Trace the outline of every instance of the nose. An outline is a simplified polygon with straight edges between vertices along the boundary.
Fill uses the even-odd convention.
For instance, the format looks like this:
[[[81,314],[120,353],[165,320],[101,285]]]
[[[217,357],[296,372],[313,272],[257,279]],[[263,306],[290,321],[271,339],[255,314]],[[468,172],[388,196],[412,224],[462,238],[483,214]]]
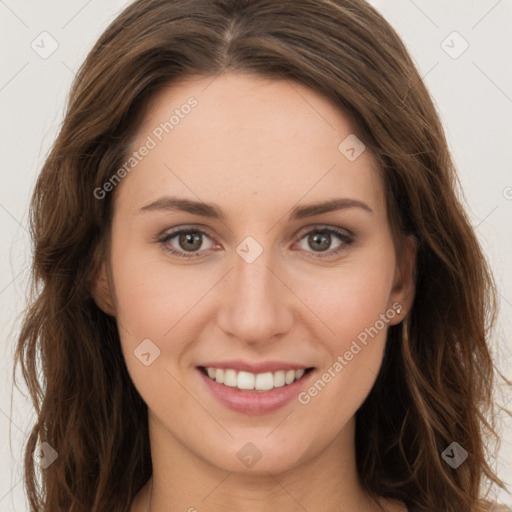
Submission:
[[[225,278],[221,292],[223,296],[222,305],[218,313],[218,320],[219,326],[226,335],[233,336],[248,345],[266,344],[271,339],[277,339],[291,329],[295,321],[293,311],[294,295],[277,269],[270,255],[270,251],[263,251],[261,255],[254,261],[250,263],[237,255],[234,256],[234,267]]]

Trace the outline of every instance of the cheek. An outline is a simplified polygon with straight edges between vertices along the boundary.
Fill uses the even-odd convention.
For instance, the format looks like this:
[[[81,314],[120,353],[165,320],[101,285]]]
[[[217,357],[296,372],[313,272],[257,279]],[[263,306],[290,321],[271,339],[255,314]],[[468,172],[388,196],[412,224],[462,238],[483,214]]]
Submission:
[[[332,347],[342,351],[346,344],[377,322],[381,314],[385,314],[388,308],[393,278],[394,270],[392,258],[383,256],[378,262],[376,257],[365,263],[355,262],[335,268],[322,269],[322,273],[314,272],[296,282],[296,288],[301,290],[297,293],[302,297],[307,297],[306,303],[313,313],[323,321],[330,334],[326,339],[332,339]]]
[[[194,271],[191,266],[187,268],[169,264],[159,251],[139,250],[134,247],[115,258],[113,250],[113,278],[115,283],[117,316],[118,322],[126,327],[133,336],[163,339],[209,289],[212,281],[211,272]]]
[[[138,391],[151,409],[159,411],[159,415],[171,417],[174,410],[186,411],[194,407],[186,393],[183,393],[179,384],[183,379],[179,365],[191,344],[191,340],[197,339],[195,326],[200,324],[192,320],[200,311],[201,305],[199,301],[211,286],[212,278],[205,275],[195,278],[193,273],[164,263],[162,257],[157,258],[146,251],[132,250],[120,252],[112,251],[113,270],[116,298],[116,315],[122,350],[129,374]]]
[[[370,391],[377,375],[382,361],[389,322],[396,314],[389,306],[389,300],[394,274],[393,258],[381,252],[380,258],[372,258],[364,264],[360,262],[348,265],[331,272],[328,279],[315,279],[310,275],[301,293],[305,293],[308,288],[315,291],[309,295],[308,306],[322,321],[321,332],[326,334],[318,336],[319,348],[324,355],[315,382],[299,397],[299,401],[316,418],[315,422],[320,432],[323,428],[322,411],[330,411],[333,426],[343,424],[355,413]]]

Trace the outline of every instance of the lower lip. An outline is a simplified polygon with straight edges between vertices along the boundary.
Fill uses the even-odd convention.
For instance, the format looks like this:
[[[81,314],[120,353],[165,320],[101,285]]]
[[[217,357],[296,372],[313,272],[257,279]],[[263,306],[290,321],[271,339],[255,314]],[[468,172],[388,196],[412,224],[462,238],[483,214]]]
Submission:
[[[249,415],[255,415],[269,413],[277,410],[283,407],[295,398],[311,378],[315,370],[311,370],[300,379],[289,385],[287,385],[264,392],[249,390],[239,390],[238,388],[226,386],[215,381],[206,376],[200,369],[197,369],[206,384],[215,397],[224,405],[230,409],[239,412]]]

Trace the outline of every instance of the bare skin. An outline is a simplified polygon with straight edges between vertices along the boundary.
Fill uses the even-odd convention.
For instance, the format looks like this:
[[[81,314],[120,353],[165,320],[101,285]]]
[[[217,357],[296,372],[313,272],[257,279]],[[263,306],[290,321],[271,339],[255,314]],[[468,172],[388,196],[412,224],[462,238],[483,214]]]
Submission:
[[[337,147],[349,135],[357,132],[349,119],[322,96],[299,84],[231,73],[214,78],[197,78],[162,91],[151,103],[133,146],[134,152],[152,138],[157,143],[116,188],[110,263],[104,265],[94,293],[99,306],[117,319],[123,352],[132,380],[148,406],[153,473],[151,497],[149,481],[135,499],[130,512],[197,511],[287,512],[305,510],[309,512],[406,511],[403,503],[381,499],[382,510],[364,492],[357,476],[354,445],[355,414],[372,388],[382,361],[388,327],[402,321],[413,302],[413,278],[396,254],[387,214],[382,176],[368,149],[352,162]],[[206,360],[285,361],[314,368],[317,379],[326,373],[368,327],[379,325],[379,329],[324,387],[306,402],[295,399],[273,412],[251,415],[229,409],[212,395],[197,367]],[[165,208],[143,208],[166,195],[214,204],[225,214],[222,220]],[[338,198],[353,200],[342,209],[292,220],[288,217],[294,208]],[[161,235],[183,227],[206,232],[194,258],[178,235],[163,242]],[[158,141],[154,130],[192,96],[198,104]],[[161,351],[150,365],[142,364],[133,351],[147,338]],[[235,250],[249,235],[263,250],[250,264]],[[310,233],[330,227],[340,229],[348,236],[326,235],[326,249],[316,250]],[[251,468],[243,464],[236,454],[249,442],[257,448],[262,458]],[[414,244],[409,240],[406,258],[410,266],[414,265]]]

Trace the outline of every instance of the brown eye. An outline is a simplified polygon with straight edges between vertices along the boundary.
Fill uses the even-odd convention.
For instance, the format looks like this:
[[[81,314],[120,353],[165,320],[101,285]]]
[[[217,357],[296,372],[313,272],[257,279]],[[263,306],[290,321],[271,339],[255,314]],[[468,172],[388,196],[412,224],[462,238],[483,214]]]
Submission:
[[[337,255],[343,251],[347,250],[354,240],[353,236],[346,231],[332,228],[324,228],[320,229],[316,229],[307,233],[301,238],[301,242],[306,241],[306,247],[302,246],[302,248],[308,252],[312,252],[317,253],[315,257],[324,258],[332,257]],[[339,244],[329,251],[331,244],[337,240]]]
[[[179,246],[186,251],[194,251],[200,249],[202,244],[202,235],[197,232],[189,232],[191,233],[180,234],[178,240]]]
[[[206,232],[198,229],[181,229],[163,235],[158,241],[164,248],[166,250],[172,254],[181,257],[188,258],[201,256],[203,251],[199,250],[203,247],[204,237],[210,238]],[[211,246],[204,249],[206,250],[211,248]]]
[[[321,232],[317,232],[308,236],[308,244],[312,247],[314,251],[322,251],[326,250],[330,247],[331,243],[331,236],[329,233]]]

